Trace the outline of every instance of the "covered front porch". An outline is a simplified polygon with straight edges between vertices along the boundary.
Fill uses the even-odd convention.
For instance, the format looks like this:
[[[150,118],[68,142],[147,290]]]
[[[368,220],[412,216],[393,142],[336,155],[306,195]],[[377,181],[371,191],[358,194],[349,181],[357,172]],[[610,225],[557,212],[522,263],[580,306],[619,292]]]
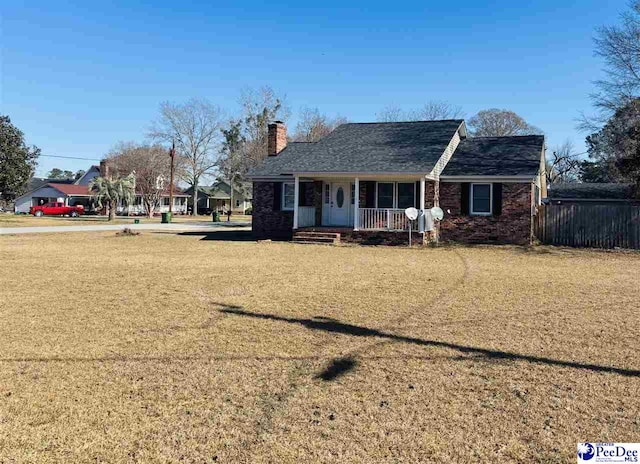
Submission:
[[[284,183],[282,193],[282,210],[293,210],[293,227],[294,231],[304,228],[316,228],[357,231],[379,231],[396,232],[409,230],[410,222],[405,213],[406,208],[413,207],[419,210],[418,220],[411,222],[411,228],[420,232],[427,232],[433,230],[433,222],[430,210],[425,205],[426,177],[380,176],[344,177],[336,176],[320,178],[316,176],[295,176],[293,183]]]

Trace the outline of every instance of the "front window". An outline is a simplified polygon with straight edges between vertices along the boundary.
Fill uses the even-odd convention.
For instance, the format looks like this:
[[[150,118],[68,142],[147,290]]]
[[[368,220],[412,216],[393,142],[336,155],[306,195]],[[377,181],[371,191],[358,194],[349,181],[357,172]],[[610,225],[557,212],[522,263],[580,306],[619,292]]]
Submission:
[[[295,202],[295,188],[294,184],[290,183],[283,183],[282,207],[283,210],[293,210]]]
[[[329,183],[325,183],[324,199],[324,203],[327,204],[331,203],[330,202],[330,185]]]
[[[394,183],[377,183],[377,208],[393,208],[393,199]]]
[[[398,203],[397,207],[400,209],[404,209],[415,206],[415,183],[398,183]]]
[[[478,215],[491,215],[492,211],[492,184],[471,184],[471,214]]]

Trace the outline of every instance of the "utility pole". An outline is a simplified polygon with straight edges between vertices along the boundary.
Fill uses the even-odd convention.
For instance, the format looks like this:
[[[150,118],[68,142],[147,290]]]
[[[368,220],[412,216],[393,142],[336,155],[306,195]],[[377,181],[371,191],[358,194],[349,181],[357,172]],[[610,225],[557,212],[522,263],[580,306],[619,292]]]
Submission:
[[[170,166],[170,177],[169,196],[170,200],[169,207],[169,211],[170,215],[172,214],[173,200],[174,177],[174,172],[175,150],[175,141],[174,141],[170,150],[169,155],[171,159]]]

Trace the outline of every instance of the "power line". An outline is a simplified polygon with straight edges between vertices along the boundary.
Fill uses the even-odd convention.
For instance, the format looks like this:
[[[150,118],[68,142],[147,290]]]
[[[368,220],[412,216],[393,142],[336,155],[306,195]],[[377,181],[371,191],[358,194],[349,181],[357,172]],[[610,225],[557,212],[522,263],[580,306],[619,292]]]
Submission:
[[[56,155],[38,155],[41,157],[50,157],[54,158],[71,159],[79,160],[96,161],[101,161],[100,159],[96,158],[88,158],[76,157],[72,157]]]

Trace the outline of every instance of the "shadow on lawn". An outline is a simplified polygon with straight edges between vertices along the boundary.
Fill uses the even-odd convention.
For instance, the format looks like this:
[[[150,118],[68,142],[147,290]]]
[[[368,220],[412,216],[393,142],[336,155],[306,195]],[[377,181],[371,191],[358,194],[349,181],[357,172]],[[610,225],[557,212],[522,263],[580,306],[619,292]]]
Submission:
[[[176,235],[183,236],[201,236],[203,241],[227,241],[246,242],[255,241],[250,230],[215,230],[213,231],[197,231],[181,232]]]
[[[376,337],[394,341],[418,345],[453,349],[466,354],[476,355],[493,360],[501,359],[519,361],[588,370],[596,372],[611,373],[631,377],[640,377],[640,370],[618,368],[614,367],[560,360],[549,358],[481,348],[433,340],[428,340],[412,337],[403,336],[355,325],[343,323],[334,319],[316,317],[312,319],[289,318],[270,314],[262,314],[246,311],[237,307],[226,306],[220,311],[226,314],[298,324],[310,329],[359,337]],[[350,357],[335,359],[328,368],[317,376],[324,380],[333,380],[356,367],[356,361]]]

